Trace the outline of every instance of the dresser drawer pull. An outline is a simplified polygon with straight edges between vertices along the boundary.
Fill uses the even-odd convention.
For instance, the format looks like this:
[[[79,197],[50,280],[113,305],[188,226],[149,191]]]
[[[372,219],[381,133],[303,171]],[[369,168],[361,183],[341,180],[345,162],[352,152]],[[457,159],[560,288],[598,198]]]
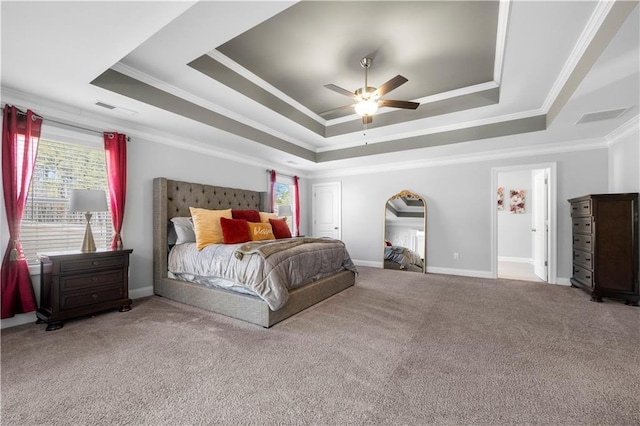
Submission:
[[[574,237],[574,242],[579,242],[579,239],[575,238]]]
[[[93,266],[97,266],[101,263],[98,261],[93,261],[92,264]]]
[[[94,300],[98,298],[98,294],[92,294],[92,297]]]
[[[98,278],[96,277],[92,277],[92,281],[95,282],[99,281],[98,280]]]
[[[590,275],[586,275],[585,278],[589,279],[592,277]]]

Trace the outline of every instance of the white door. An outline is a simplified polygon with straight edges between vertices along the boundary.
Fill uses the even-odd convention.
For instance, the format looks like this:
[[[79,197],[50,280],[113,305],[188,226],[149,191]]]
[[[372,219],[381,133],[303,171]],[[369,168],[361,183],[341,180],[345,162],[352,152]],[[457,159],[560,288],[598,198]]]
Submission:
[[[313,196],[312,203],[313,237],[329,237],[337,239],[341,239],[341,185],[339,181],[330,183],[312,184],[312,191]]]
[[[547,170],[533,170],[533,212],[532,210],[533,253],[534,273],[543,280],[547,282],[548,256],[548,216],[547,218],[548,206]]]

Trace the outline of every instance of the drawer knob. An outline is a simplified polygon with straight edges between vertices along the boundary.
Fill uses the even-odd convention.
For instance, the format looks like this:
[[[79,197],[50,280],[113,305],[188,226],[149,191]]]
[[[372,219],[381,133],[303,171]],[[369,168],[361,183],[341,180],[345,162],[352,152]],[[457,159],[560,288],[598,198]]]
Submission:
[[[98,261],[93,261],[92,264],[93,266],[97,266],[101,263]]]
[[[98,298],[98,295],[96,294],[92,294],[92,297],[94,300]]]
[[[99,281],[98,280],[98,278],[96,277],[92,277],[92,281],[95,282]]]

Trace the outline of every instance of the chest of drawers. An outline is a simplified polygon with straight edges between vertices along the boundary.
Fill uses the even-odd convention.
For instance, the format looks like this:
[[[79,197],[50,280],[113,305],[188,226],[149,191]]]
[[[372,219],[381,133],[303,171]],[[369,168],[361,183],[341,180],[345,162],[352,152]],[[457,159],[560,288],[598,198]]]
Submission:
[[[573,263],[572,286],[581,288],[589,293],[593,301],[602,302],[603,297],[619,298],[637,307],[640,299],[638,280],[639,251],[638,240],[638,193],[628,194],[605,194],[591,195],[570,199],[571,207]]]
[[[41,272],[41,282],[40,307],[36,313],[39,322],[47,322],[47,331],[58,329],[63,326],[63,320],[91,314],[108,309],[118,308],[122,311],[130,310],[131,300],[128,296],[128,277],[129,255],[133,250],[129,249],[88,252],[72,251],[40,254]]]

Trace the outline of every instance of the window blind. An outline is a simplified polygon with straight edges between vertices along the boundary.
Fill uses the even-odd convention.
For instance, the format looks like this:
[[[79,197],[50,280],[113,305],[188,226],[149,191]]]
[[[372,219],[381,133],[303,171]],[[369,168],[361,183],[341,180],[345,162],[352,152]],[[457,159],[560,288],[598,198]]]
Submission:
[[[80,249],[85,231],[86,221],[84,213],[68,212],[70,189],[102,189],[108,194],[104,149],[69,143],[49,141],[40,139],[33,178],[30,187],[21,227],[20,239],[29,265],[38,263],[37,254],[42,253]],[[97,249],[110,247],[113,231],[110,212],[92,212],[91,227]]]

